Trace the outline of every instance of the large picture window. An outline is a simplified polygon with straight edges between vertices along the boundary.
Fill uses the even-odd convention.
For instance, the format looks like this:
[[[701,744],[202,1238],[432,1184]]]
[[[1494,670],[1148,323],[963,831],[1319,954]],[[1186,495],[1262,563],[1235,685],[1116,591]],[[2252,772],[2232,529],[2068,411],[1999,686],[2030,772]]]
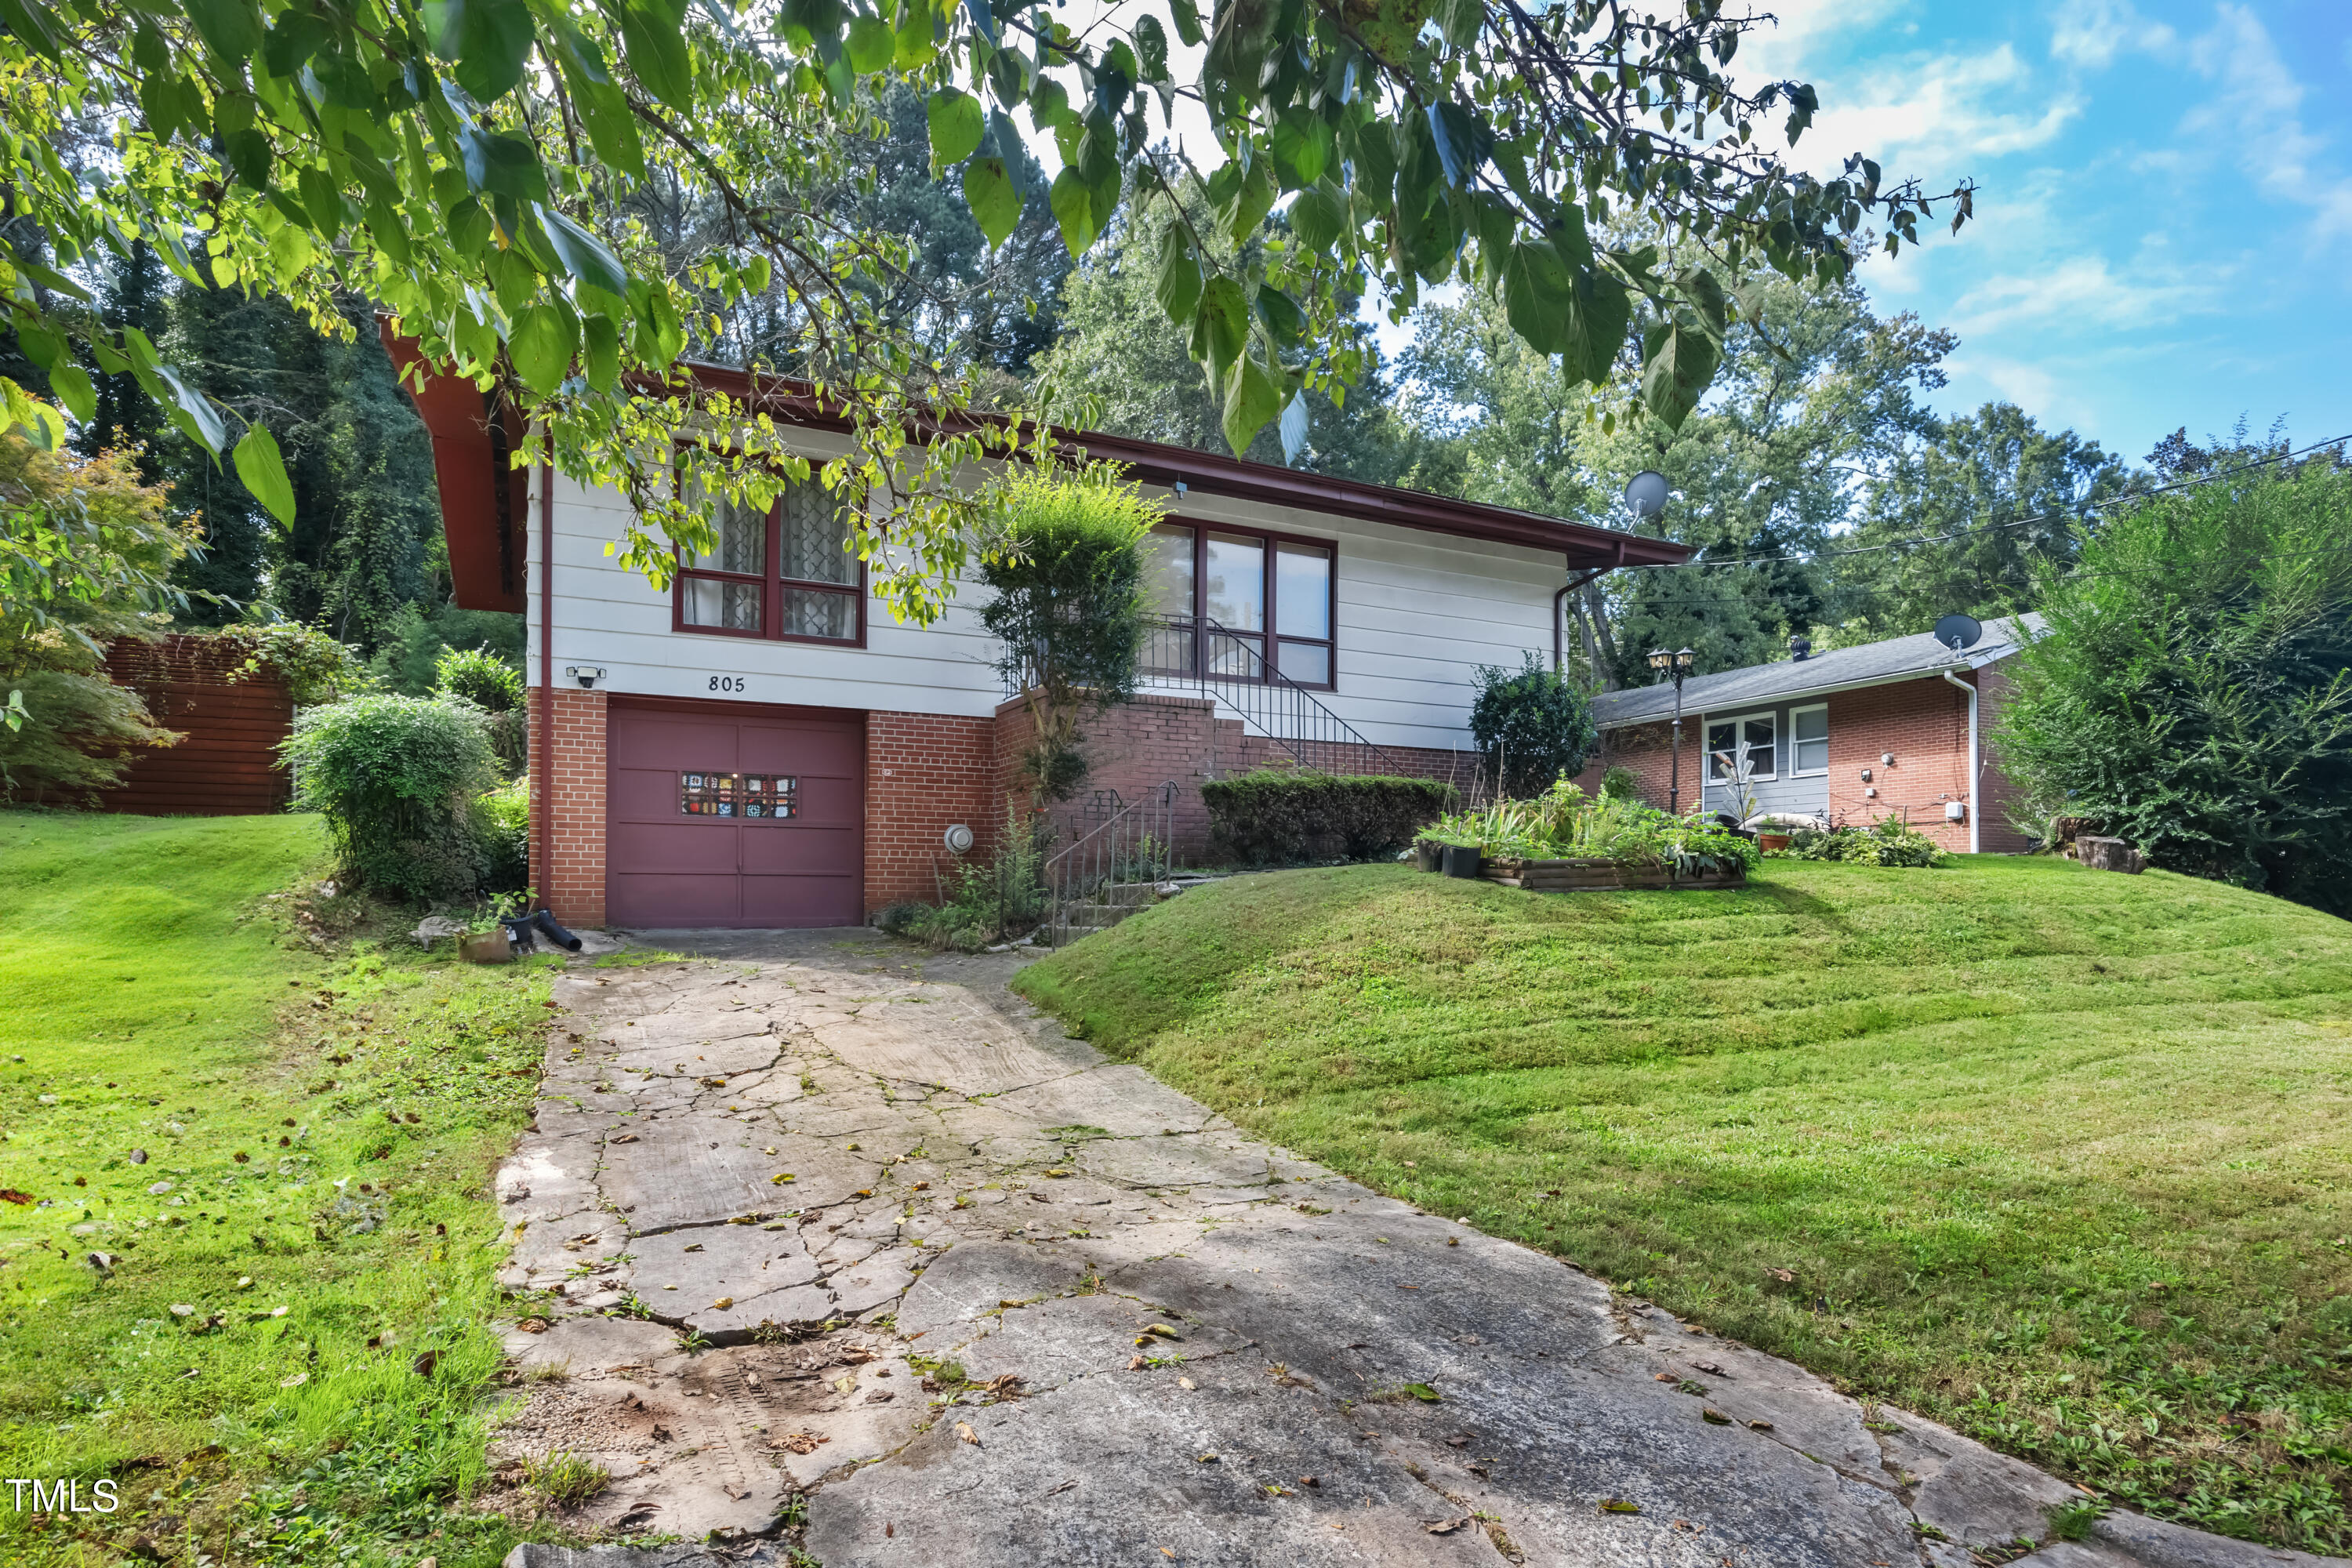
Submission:
[[[1144,654],[1147,667],[1157,671],[1250,680],[1268,680],[1268,668],[1299,686],[1330,689],[1336,683],[1335,638],[1336,549],[1328,542],[1173,522],[1156,527],[1147,541],[1147,590],[1156,620]]]
[[[863,563],[845,548],[848,524],[834,497],[819,482],[789,482],[774,504],[764,511],[722,499],[713,503],[709,515],[719,537],[715,549],[682,561],[676,589],[675,629],[712,634],[862,645],[865,634]]]

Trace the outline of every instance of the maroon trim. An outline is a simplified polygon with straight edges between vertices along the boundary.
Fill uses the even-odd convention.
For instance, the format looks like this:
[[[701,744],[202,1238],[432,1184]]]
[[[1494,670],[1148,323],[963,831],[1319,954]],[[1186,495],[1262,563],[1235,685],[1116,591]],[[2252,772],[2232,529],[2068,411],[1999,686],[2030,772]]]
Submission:
[[[1141,482],[1166,487],[1181,480],[1192,490],[1474,539],[1561,551],[1572,570],[1604,564],[1679,564],[1695,553],[1696,547],[1451,498],[1240,460],[1230,457],[1099,432],[1062,430],[1057,438],[1082,448],[1091,457],[1122,462]],[[852,428],[849,420],[814,397],[805,384],[773,375],[754,379],[740,369],[681,362],[678,368],[700,382],[793,425],[837,432]],[[1003,416],[973,412],[938,426],[948,434],[1005,423]]]
[[[1164,517],[1163,523],[1191,529],[1194,537],[1193,609],[1189,629],[1192,635],[1192,669],[1177,672],[1200,677],[1205,662],[1205,636],[1207,631],[1205,553],[1207,535],[1213,532],[1261,541],[1265,545],[1262,590],[1269,625],[1256,633],[1224,628],[1238,637],[1255,637],[1264,645],[1260,649],[1262,668],[1280,672],[1278,643],[1288,640],[1325,647],[1328,653],[1329,679],[1320,682],[1290,681],[1305,689],[1337,692],[1339,669],[1337,601],[1337,582],[1340,547],[1336,540],[1232,525],[1181,515]],[[1329,636],[1319,638],[1290,635],[1280,630],[1277,592],[1277,549],[1284,542],[1323,551],[1328,557],[1326,616]],[[1216,679],[1271,684],[1266,677],[1220,676]],[[1174,627],[1180,623],[1158,616],[1160,625]]]
[[[860,558],[856,585],[783,577],[781,572],[781,516],[782,498],[780,494],[767,514],[763,574],[755,574],[688,566],[681,551],[672,547],[678,567],[673,581],[673,632],[681,635],[699,635],[862,649],[867,646],[868,567]],[[762,624],[759,631],[687,623],[683,611],[685,584],[692,578],[758,585],[761,590]],[[792,588],[852,598],[855,608],[855,637],[846,639],[782,632],[782,594]]]

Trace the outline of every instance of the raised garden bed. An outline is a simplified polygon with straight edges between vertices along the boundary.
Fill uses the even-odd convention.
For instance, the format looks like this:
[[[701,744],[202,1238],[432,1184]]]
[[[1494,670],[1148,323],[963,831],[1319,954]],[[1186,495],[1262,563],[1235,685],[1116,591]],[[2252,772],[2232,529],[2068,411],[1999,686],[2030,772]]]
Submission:
[[[1744,885],[1747,879],[1745,866],[1706,870],[1678,877],[1671,868],[1627,867],[1606,859],[1531,859],[1513,858],[1486,858],[1480,863],[1482,879],[1503,885],[1534,890],[1626,889],[1659,889]]]

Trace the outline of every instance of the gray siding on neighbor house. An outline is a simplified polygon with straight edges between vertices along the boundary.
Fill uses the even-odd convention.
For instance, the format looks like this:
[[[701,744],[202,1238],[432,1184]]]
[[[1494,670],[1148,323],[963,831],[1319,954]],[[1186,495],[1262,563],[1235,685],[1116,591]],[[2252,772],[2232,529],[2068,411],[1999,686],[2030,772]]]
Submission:
[[[1770,719],[1773,727],[1772,777],[1755,777],[1751,785],[1759,811],[1812,816],[1825,814],[1829,804],[1829,778],[1825,753],[1819,766],[1801,773],[1797,768],[1793,715],[1800,710],[1814,710],[1826,718],[1826,698],[1811,698],[1734,707],[1694,718],[1685,709],[1685,738],[1702,752],[1703,776],[1706,777],[1705,802],[1709,810],[1736,810],[1732,781],[1714,779],[1711,759],[1704,757],[1711,728],[1735,722],[1745,728],[1747,721]]]

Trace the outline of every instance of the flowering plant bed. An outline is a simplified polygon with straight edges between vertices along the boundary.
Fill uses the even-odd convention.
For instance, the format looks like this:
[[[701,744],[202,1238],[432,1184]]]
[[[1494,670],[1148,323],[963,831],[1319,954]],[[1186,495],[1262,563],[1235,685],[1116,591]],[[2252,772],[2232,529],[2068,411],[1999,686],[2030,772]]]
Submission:
[[[1502,885],[1535,890],[1647,889],[1745,885],[1747,868],[1736,862],[1726,866],[1696,866],[1682,873],[1668,866],[1629,866],[1614,860],[1589,858],[1549,859],[1505,856],[1482,858],[1481,878]]]

